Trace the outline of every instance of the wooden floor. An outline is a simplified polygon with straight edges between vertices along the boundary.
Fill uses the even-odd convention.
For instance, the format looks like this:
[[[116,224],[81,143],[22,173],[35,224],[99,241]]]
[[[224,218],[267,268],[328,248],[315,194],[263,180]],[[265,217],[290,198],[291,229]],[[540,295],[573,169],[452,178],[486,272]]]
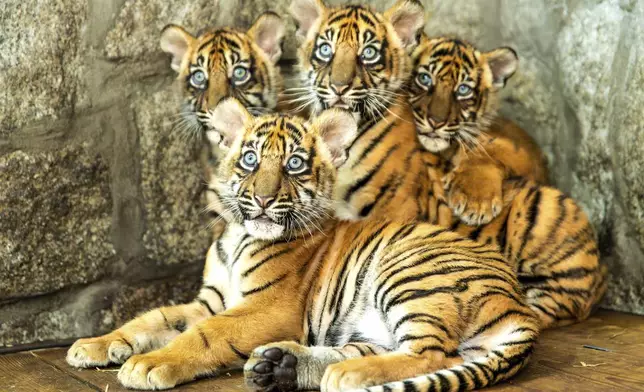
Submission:
[[[546,391],[584,392],[605,391],[644,391],[644,317],[601,311],[585,323],[543,333],[532,363],[514,379],[488,390],[498,392]],[[64,360],[66,349],[47,349],[0,356],[0,392],[100,391],[109,392],[125,391],[116,380],[117,368],[98,370],[79,370],[69,367]],[[217,379],[206,379],[182,386],[174,391],[197,391],[230,392],[246,391],[240,373],[225,374]]]

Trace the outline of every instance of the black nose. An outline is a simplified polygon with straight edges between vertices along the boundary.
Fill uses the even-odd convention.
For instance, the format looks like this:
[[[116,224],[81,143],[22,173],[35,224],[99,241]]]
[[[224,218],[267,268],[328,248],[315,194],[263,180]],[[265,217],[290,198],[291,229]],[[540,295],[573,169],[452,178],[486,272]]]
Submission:
[[[330,87],[333,92],[339,96],[345,93],[349,88],[350,87],[349,84],[338,85],[332,84],[331,83]]]
[[[442,126],[445,124],[446,124],[446,119],[439,116],[429,115],[427,118],[431,126],[435,128]]]
[[[263,208],[267,208],[274,202],[275,198],[276,197],[268,196],[261,196],[255,195],[254,197],[258,205]]]

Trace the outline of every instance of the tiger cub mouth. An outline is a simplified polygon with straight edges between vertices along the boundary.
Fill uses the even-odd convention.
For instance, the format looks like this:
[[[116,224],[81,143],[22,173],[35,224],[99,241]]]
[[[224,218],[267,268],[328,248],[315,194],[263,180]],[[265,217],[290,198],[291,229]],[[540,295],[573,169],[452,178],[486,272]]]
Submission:
[[[263,214],[253,219],[244,220],[244,225],[249,234],[260,239],[271,240],[282,236],[285,230],[285,226],[277,223],[267,216]]]

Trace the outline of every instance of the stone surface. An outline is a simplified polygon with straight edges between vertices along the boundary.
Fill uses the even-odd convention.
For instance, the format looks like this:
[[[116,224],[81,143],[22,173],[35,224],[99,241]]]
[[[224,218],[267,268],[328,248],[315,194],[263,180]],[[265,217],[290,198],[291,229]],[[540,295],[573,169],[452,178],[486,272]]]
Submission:
[[[111,204],[106,166],[97,154],[92,152],[85,146],[71,146],[58,153],[27,154],[19,151],[0,157],[0,184],[7,184],[0,188],[0,278],[0,299],[24,296],[32,296],[54,291],[71,284],[81,284],[94,281],[109,271],[111,261],[115,258],[114,250],[110,242]]]
[[[2,28],[0,39],[0,116],[0,136],[18,128],[44,118],[58,118],[71,115],[75,107],[85,99],[81,79],[84,69],[79,48],[81,31],[84,27],[87,4],[87,0],[60,1],[56,0],[27,0],[25,1],[4,1],[0,10],[0,24]]]
[[[212,235],[207,227],[207,215],[203,213],[204,181],[194,146],[199,144],[175,127],[178,123],[176,95],[173,88],[167,88],[154,94],[138,96],[132,103],[132,109],[135,114],[135,125],[139,131],[141,158],[141,186],[146,214],[145,218],[146,224],[143,242],[146,249],[146,256],[161,265],[203,260]]]
[[[108,59],[118,59],[129,58],[140,59],[147,55],[159,55],[159,44],[160,32],[165,25],[172,23],[180,25],[195,35],[198,30],[215,25],[217,16],[219,12],[219,0],[194,0],[189,2],[178,0],[159,0],[145,1],[127,0],[122,5],[113,28],[107,34],[105,45],[105,53]]]
[[[196,293],[201,281],[198,275],[180,276],[125,285],[116,281],[107,281],[86,288],[28,300],[0,307],[0,311],[5,316],[0,324],[0,347],[30,342],[65,340],[72,338],[86,336],[94,336],[108,332],[120,326],[143,312],[160,306],[184,303],[191,301]]]

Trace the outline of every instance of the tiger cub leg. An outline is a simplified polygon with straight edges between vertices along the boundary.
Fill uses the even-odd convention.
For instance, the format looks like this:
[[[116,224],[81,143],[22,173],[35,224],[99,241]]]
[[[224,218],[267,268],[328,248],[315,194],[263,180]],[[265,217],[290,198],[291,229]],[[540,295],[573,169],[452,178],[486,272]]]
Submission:
[[[285,300],[274,306],[266,305],[266,301],[261,299],[236,306],[200,322],[177,337],[161,349],[144,354],[134,355],[125,362],[118,373],[118,380],[127,388],[154,390],[172,388],[178,384],[190,381],[202,376],[210,375],[223,368],[241,367],[253,349],[268,342],[301,338],[302,330],[301,312],[297,302],[291,303]],[[283,308],[295,309],[292,313],[284,312]]]
[[[591,224],[582,209],[571,199],[554,188],[532,186],[523,188],[513,201],[507,225],[507,242],[505,248],[505,257],[515,265],[528,303],[540,320],[543,329],[562,326],[581,321],[587,318],[600,301],[606,290],[607,280],[607,267],[601,264],[595,234]]]
[[[389,352],[367,357],[351,358],[328,366],[323,376],[320,387],[323,392],[341,391],[378,385],[393,381],[401,380],[447,368],[463,363],[463,358],[459,355],[457,350],[459,343],[455,336],[449,331],[454,328],[436,318],[417,317],[408,321],[404,321],[398,339],[399,348],[394,352]]]
[[[189,327],[210,316],[212,308],[217,308],[214,304],[207,307],[205,303],[196,301],[192,303],[155,309],[144,314],[132,320],[121,327],[105,335],[99,337],[80,339],[76,341],[68,351],[66,359],[69,364],[76,367],[84,367],[105,366],[109,364],[121,364],[133,355],[153,350],[164,346]]]
[[[414,343],[402,342],[397,351],[368,357],[351,359],[328,366],[321,383],[321,392],[329,392],[361,390],[368,392],[397,391],[431,391],[435,390],[464,391],[483,388],[511,377],[526,365],[531,355],[538,333],[538,322],[525,306],[512,306],[512,300],[502,300],[483,303],[478,313],[467,320],[467,326],[456,335],[459,324],[442,324],[438,318],[417,318],[418,323],[413,334]],[[448,333],[437,325],[447,328]],[[427,321],[435,324],[428,327]],[[487,296],[484,301],[491,299]]]
[[[294,342],[278,342],[259,347],[254,350],[244,367],[244,371],[247,385],[252,389],[263,392],[268,392],[277,387],[281,391],[319,389],[322,378],[327,367],[331,364],[340,362],[347,359],[381,354],[388,350],[377,345],[366,343],[349,343],[341,347],[327,347],[319,346],[307,347]]]

